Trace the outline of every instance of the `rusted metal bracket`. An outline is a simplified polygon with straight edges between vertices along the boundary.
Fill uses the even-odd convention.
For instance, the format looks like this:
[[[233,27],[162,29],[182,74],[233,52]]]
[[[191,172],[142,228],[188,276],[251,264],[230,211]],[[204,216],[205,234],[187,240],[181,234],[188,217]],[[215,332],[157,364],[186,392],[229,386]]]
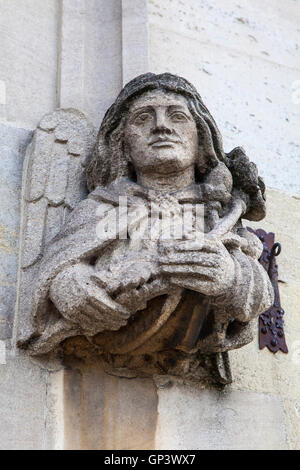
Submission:
[[[249,231],[257,235],[263,243],[263,251],[259,259],[259,261],[266,270],[267,271],[274,289],[275,296],[273,306],[259,316],[259,348],[262,349],[266,346],[271,352],[275,353],[280,349],[283,353],[288,353],[288,349],[286,344],[284,330],[284,321],[283,319],[284,311],[281,307],[278,283],[278,266],[276,262],[276,257],[281,253],[281,246],[279,242],[275,243],[275,236],[273,232],[268,233],[261,229],[255,231],[249,227],[247,227]]]

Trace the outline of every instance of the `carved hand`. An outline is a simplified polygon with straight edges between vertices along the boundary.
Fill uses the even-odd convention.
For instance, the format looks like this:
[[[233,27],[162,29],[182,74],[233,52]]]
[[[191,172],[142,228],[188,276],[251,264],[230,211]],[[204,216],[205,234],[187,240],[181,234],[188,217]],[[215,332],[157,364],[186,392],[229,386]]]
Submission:
[[[92,277],[99,286],[105,288],[106,291],[112,295],[118,293],[138,287],[142,285],[154,274],[155,270],[153,263],[141,260],[142,255],[138,256],[138,253],[133,261],[130,256],[126,259],[122,258],[116,261],[107,269],[95,272],[95,273]]]
[[[158,263],[151,261],[151,257],[147,260],[145,255],[142,251],[137,253],[129,253],[127,257],[114,260],[109,269],[96,272],[92,277],[95,282],[101,287],[105,289],[108,293],[116,298],[118,302],[126,307],[133,312],[139,309],[146,307],[146,302],[151,298],[167,292],[167,281],[161,279]]]
[[[93,282],[92,277],[94,272],[93,267],[83,263],[70,267],[58,274],[52,283],[50,290],[50,297],[61,314],[68,320],[80,326],[85,334],[94,334],[105,329],[114,330],[118,329],[125,324],[130,314],[124,307],[113,301],[106,291]]]
[[[197,291],[205,295],[212,296],[220,295],[224,293],[233,285],[235,272],[234,261],[222,242],[215,240],[207,240],[204,242],[189,240],[179,242],[174,241],[162,247],[162,255],[160,259],[161,269],[164,274],[170,279],[170,283],[176,285],[192,290]]]

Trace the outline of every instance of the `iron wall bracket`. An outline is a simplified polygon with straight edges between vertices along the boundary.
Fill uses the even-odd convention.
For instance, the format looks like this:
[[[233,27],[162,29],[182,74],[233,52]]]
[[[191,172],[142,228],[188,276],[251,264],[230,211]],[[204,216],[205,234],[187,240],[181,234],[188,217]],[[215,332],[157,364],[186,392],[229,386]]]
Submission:
[[[261,229],[254,230],[249,227],[247,227],[249,231],[257,235],[263,243],[263,251],[259,259],[259,261],[268,273],[269,276],[274,289],[275,296],[273,306],[259,316],[259,348],[262,349],[266,346],[271,352],[275,353],[279,350],[285,353],[288,353],[288,349],[286,343],[284,331],[284,311],[281,306],[280,301],[280,297],[278,283],[278,266],[276,262],[276,257],[281,253],[281,246],[279,242],[275,243],[275,236],[273,232],[268,233]]]

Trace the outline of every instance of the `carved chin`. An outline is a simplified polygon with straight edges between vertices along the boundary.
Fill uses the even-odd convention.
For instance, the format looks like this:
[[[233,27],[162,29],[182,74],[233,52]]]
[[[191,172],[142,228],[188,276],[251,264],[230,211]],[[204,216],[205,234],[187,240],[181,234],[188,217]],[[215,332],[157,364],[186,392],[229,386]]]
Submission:
[[[149,161],[149,168],[156,173],[164,173],[168,174],[171,171],[182,170],[192,165],[190,159],[185,158],[178,154],[174,149],[166,148],[160,148],[156,155],[151,158],[151,164]]]

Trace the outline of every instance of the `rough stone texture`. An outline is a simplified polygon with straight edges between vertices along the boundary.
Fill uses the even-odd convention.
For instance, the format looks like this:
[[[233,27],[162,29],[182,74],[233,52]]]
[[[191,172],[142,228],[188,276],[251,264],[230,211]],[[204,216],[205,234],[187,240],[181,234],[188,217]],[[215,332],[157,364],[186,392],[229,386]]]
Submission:
[[[10,338],[12,334],[13,319],[16,296],[16,286],[19,240],[20,207],[21,189],[21,177],[24,153],[32,134],[29,130],[16,127],[2,122],[0,125],[0,153],[1,157],[0,190],[1,209],[0,220],[0,296],[1,300],[0,309],[0,339]]]
[[[122,85],[122,11],[121,0],[63,0],[61,8],[58,70],[59,74],[58,87],[58,106],[63,108],[74,107],[88,114],[94,125],[98,127],[108,106],[110,106],[115,96],[119,91]]]
[[[239,351],[232,351],[230,355],[233,375],[235,379],[232,388],[240,390],[250,390],[260,393],[275,394],[283,398],[288,447],[292,449],[300,449],[300,428],[299,405],[300,375],[300,365],[299,354],[300,350],[299,279],[300,275],[299,268],[299,257],[300,203],[298,198],[291,197],[275,190],[268,190],[267,197],[267,216],[263,224],[251,223],[252,228],[262,226],[267,231],[275,232],[276,238],[282,245],[282,251],[278,258],[281,302],[285,312],[284,318],[285,322],[285,332],[289,353],[285,354],[278,352],[275,356],[266,349],[258,351],[258,339]],[[293,224],[291,224],[291,214],[293,214]]]
[[[113,377],[104,373],[101,362],[86,363],[66,362],[67,368],[64,380],[65,408],[64,418],[65,434],[65,449],[85,449],[94,450],[105,449],[114,450],[153,449],[155,445],[155,437],[157,413],[157,392],[153,381],[149,379],[130,379]]]
[[[300,17],[299,2],[288,0],[283,3],[278,0],[266,0],[262,9],[260,0],[246,1],[225,0],[214,4],[206,0],[167,0],[163,2],[149,0],[148,4],[149,18],[150,70],[156,73],[167,71],[183,76],[194,83],[210,109],[222,131],[226,152],[234,145],[243,145],[247,153],[258,166],[267,186],[279,189],[291,194],[300,193],[300,185],[298,176],[300,159],[299,106],[293,96],[293,85],[300,77],[299,60],[300,34],[299,27]]]
[[[202,0],[165,0],[161,2],[148,0],[150,49],[143,54],[149,56],[151,72],[168,71],[185,76],[195,84],[216,118],[225,139],[225,149],[230,150],[235,145],[243,144],[251,158],[257,163],[268,185],[280,191],[268,191],[268,217],[256,226],[275,231],[284,248],[279,258],[279,275],[288,284],[280,284],[282,302],[285,309],[286,333],[290,351],[288,355],[277,353],[275,357],[267,351],[258,351],[257,342],[230,353],[234,379],[232,389],[238,391],[237,400],[251,392],[249,401],[262,404],[259,408],[253,405],[254,415],[248,418],[261,429],[259,420],[265,407],[261,396],[267,397],[267,424],[272,421],[275,408],[276,420],[267,437],[270,448],[278,446],[278,435],[283,436],[281,402],[284,408],[284,423],[289,449],[300,449],[299,350],[300,333],[299,316],[299,260],[296,251],[299,229],[299,200],[285,194],[299,191],[298,171],[299,143],[299,103],[293,102],[292,83],[299,80],[299,1],[265,0],[263,8],[259,0],[210,2]],[[45,0],[1,0],[0,41],[4,51],[0,59],[0,117],[13,121],[25,121],[27,127],[34,128],[43,114],[55,108],[56,55],[58,31],[56,2]],[[1,341],[0,366],[0,448],[61,448],[70,446],[73,431],[70,427],[64,444],[65,422],[74,411],[72,394],[69,388],[64,389],[65,371],[49,375],[55,379],[48,406],[43,403],[48,374],[26,357],[19,358],[3,353],[5,343]],[[122,70],[128,66],[121,61],[121,16],[117,12],[117,21],[107,21],[110,6],[121,12],[121,2],[88,0],[90,20],[86,28],[89,39],[85,44],[85,63],[89,70],[85,77],[84,87],[90,97],[88,113],[95,118],[94,124],[98,126],[105,110],[122,86]],[[193,434],[197,423],[193,416],[187,421],[182,412],[176,414],[177,403],[184,404],[186,416],[200,409],[202,396],[206,403],[215,400],[212,415],[220,394],[196,391],[197,398],[183,387],[175,387],[174,393],[178,398],[169,409],[167,390],[161,395],[158,446],[169,441],[175,431],[180,445],[189,449],[190,438],[196,448],[203,435]],[[14,233],[18,231],[18,215],[14,190],[6,193],[6,183],[14,179],[20,191],[21,183],[20,173],[12,169],[1,184],[1,220],[11,213]],[[100,372],[95,382],[82,385],[89,394],[90,409],[87,422],[83,413],[81,422],[84,429],[93,417],[102,413],[98,406],[103,380]],[[232,419],[233,413],[228,410],[221,415],[217,446],[228,442],[223,430],[239,429],[237,421]],[[100,427],[97,423],[83,441],[76,437],[76,447],[101,445]],[[131,437],[148,448],[153,448],[155,422],[149,433],[142,429]],[[121,412],[132,404],[135,380],[118,379],[122,385],[126,381],[129,392],[122,395]],[[0,253],[3,268],[14,265],[12,279],[16,278],[17,252],[11,254]],[[231,403],[230,395],[222,396],[225,411],[227,402],[242,418],[249,402],[237,407]],[[148,408],[140,399],[146,422],[157,414],[155,402]],[[0,170],[19,161],[18,152],[7,160],[1,151]],[[246,421],[240,436],[234,435],[238,443],[253,432]],[[171,418],[162,412],[165,406],[170,410],[177,428],[163,426]],[[145,380],[145,391],[139,385],[139,393],[148,397],[150,385]],[[44,415],[51,431],[45,436]],[[130,61],[136,61],[135,51],[131,45]],[[109,437],[113,439],[114,422],[112,418]],[[8,294],[7,287],[3,296],[1,291],[2,306]],[[11,131],[25,136],[27,129]],[[51,422],[55,422],[54,440],[52,440]],[[109,444],[121,447],[123,443],[119,440]],[[246,449],[253,444],[249,441],[244,442]],[[172,443],[177,449],[177,440],[173,437]],[[71,72],[74,56],[69,62]],[[127,446],[133,449],[135,441]],[[133,75],[141,72],[132,70]]]
[[[43,114],[56,108],[57,43],[58,0],[1,0],[0,5],[1,12],[0,19],[0,40],[2,52],[0,59],[0,79],[5,83],[6,91],[6,101],[1,114],[1,108],[0,115],[10,121],[22,123],[21,126],[35,127]]]
[[[85,172],[95,141],[95,136],[93,127],[81,112],[73,110],[59,110],[46,116],[42,119],[30,145],[27,150],[24,165],[22,203],[22,223],[20,239],[20,261],[18,281],[18,298],[16,312],[15,330],[18,340],[28,337],[30,329],[30,316],[33,299],[32,288],[35,283],[39,262],[43,254],[45,245],[58,234],[65,221],[68,214],[87,195],[86,178]]]
[[[222,392],[203,390],[199,390],[195,387],[183,386],[176,386],[159,391],[158,421],[156,439],[156,449],[197,450],[217,450],[280,450],[287,449],[282,404],[280,397],[258,393],[242,391],[233,391],[229,390]]]
[[[207,369],[223,383],[231,382],[226,352],[231,349],[238,348],[252,340],[251,321],[272,304],[273,290],[266,272],[257,261],[261,251],[261,242],[241,226],[241,219],[261,220],[265,215],[264,186],[256,167],[239,147],[224,155],[220,134],[212,117],[193,86],[182,78],[169,74],[145,74],[134,79],[124,87],[102,122],[91,162],[89,157],[94,141],[94,134],[84,115],[72,110],[55,112],[43,118],[28,149],[23,180],[23,217],[19,284],[17,345],[27,348],[31,354],[43,354],[57,349],[63,340],[84,335],[98,350],[114,355],[109,364],[119,370],[128,368],[131,373],[137,371],[150,376],[163,370],[169,374],[199,380]],[[126,227],[120,217],[120,196],[132,198],[126,210]],[[110,230],[99,232],[118,212],[118,229],[109,236]],[[148,217],[155,214],[152,205],[156,205],[156,234],[150,227]],[[88,187],[95,190],[86,198],[84,179],[86,166]],[[61,216],[61,209],[73,211],[68,218]],[[190,226],[185,222],[188,209],[191,214]],[[202,219],[195,217],[200,206]],[[173,234],[182,226],[182,235]],[[124,232],[126,240],[119,236]]]
[[[7,349],[7,360],[5,365],[0,365],[0,449],[3,450],[35,450],[42,449],[40,450],[59,448],[57,441],[58,436],[57,431],[59,427],[56,420],[57,397],[55,394],[55,389],[51,387],[52,377],[50,372],[42,368],[40,364],[35,363],[19,352],[16,356],[13,351]]]
[[[147,9],[148,5],[148,0],[136,0],[133,2],[130,0],[122,0],[122,78],[123,86],[130,80],[139,75],[149,71],[149,59],[148,36],[148,13]]]
[[[44,113],[52,111],[57,107],[75,107],[89,114],[95,125],[99,126],[104,113],[122,86],[122,12],[121,0],[63,0],[1,0],[0,40],[4,53],[0,59],[0,117],[30,127],[34,129]]]

